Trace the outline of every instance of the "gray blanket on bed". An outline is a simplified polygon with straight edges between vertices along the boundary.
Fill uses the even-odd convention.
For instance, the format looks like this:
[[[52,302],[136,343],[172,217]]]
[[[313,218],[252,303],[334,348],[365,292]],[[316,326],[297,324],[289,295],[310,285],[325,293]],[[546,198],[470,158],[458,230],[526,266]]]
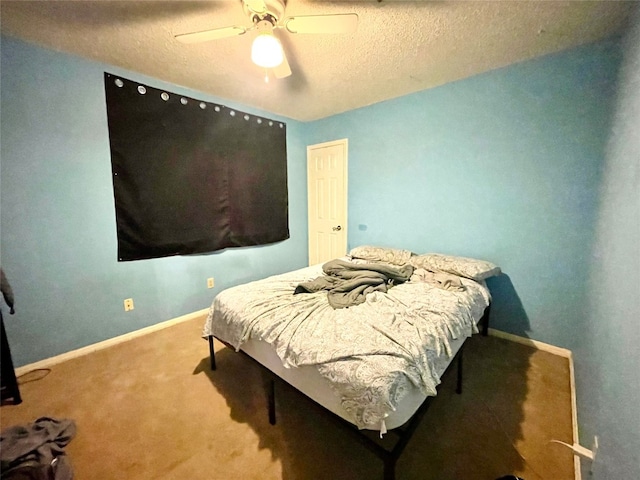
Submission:
[[[311,293],[326,290],[329,304],[335,309],[345,308],[363,303],[368,294],[376,291],[387,292],[388,287],[407,281],[412,275],[414,268],[410,264],[399,267],[381,263],[356,264],[338,259],[324,263],[323,268],[324,275],[308,282],[299,284],[294,291],[294,294],[305,293]]]

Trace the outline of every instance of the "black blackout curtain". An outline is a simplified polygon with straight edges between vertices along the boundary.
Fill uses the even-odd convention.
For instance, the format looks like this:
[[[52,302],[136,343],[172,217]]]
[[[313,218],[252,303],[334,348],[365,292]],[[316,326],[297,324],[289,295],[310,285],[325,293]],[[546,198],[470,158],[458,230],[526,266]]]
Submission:
[[[284,123],[143,85],[109,73],[104,74],[118,241],[118,259],[122,261],[207,252],[233,247],[268,244],[289,238],[286,157],[286,127]]]

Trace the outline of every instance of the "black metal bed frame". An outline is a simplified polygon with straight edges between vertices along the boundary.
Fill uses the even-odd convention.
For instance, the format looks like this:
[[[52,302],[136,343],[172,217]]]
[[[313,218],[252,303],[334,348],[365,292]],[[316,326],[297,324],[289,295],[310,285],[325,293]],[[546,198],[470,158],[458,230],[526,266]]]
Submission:
[[[397,461],[404,450],[435,397],[428,396],[409,420],[404,424],[388,431],[385,435],[392,435],[397,438],[394,445],[389,449],[376,437],[367,436],[353,424],[343,419],[332,412],[331,418],[339,425],[349,431],[356,434],[355,437],[359,442],[382,460],[384,465],[383,480],[395,480],[395,469]],[[275,384],[276,380],[282,381],[299,391],[285,380],[279,377],[259,362],[245,352],[239,351],[259,365],[269,374],[270,378],[267,389],[269,424],[276,425],[275,398]],[[462,394],[463,368],[463,360],[464,342],[447,369],[455,362],[457,366],[457,380],[456,393]],[[488,336],[489,321],[491,306],[486,307],[480,322],[482,336]],[[216,370],[214,346],[214,336],[208,336],[211,369]],[[233,348],[225,342],[217,339],[228,347]]]

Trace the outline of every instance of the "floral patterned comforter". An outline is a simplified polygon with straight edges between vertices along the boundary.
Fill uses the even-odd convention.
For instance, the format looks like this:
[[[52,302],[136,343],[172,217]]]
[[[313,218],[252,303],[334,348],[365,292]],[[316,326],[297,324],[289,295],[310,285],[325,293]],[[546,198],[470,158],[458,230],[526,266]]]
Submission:
[[[410,281],[390,288],[386,293],[376,292],[367,295],[365,303],[350,308],[334,309],[328,304],[326,292],[293,295],[296,286],[314,279],[323,274],[321,264],[227,289],[216,296],[210,309],[202,336],[214,335],[239,349],[248,339],[259,339],[272,344],[285,367],[315,366],[321,374],[330,381],[344,409],[359,428],[380,429],[386,416],[393,410],[411,386],[417,387],[426,395],[435,395],[440,380],[432,367],[439,356],[451,356],[449,340],[469,336],[477,331],[476,325],[491,299],[486,284],[460,277],[463,290],[446,290],[428,281],[431,277],[416,269]]]

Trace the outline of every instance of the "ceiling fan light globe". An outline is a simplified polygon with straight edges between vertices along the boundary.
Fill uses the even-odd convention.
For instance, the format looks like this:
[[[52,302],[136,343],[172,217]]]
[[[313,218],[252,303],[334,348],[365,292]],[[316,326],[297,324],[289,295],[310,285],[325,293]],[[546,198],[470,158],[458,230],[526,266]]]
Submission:
[[[251,57],[252,61],[257,65],[264,68],[273,68],[281,64],[284,58],[282,46],[279,40],[270,33],[262,33],[257,35],[252,44]]]

